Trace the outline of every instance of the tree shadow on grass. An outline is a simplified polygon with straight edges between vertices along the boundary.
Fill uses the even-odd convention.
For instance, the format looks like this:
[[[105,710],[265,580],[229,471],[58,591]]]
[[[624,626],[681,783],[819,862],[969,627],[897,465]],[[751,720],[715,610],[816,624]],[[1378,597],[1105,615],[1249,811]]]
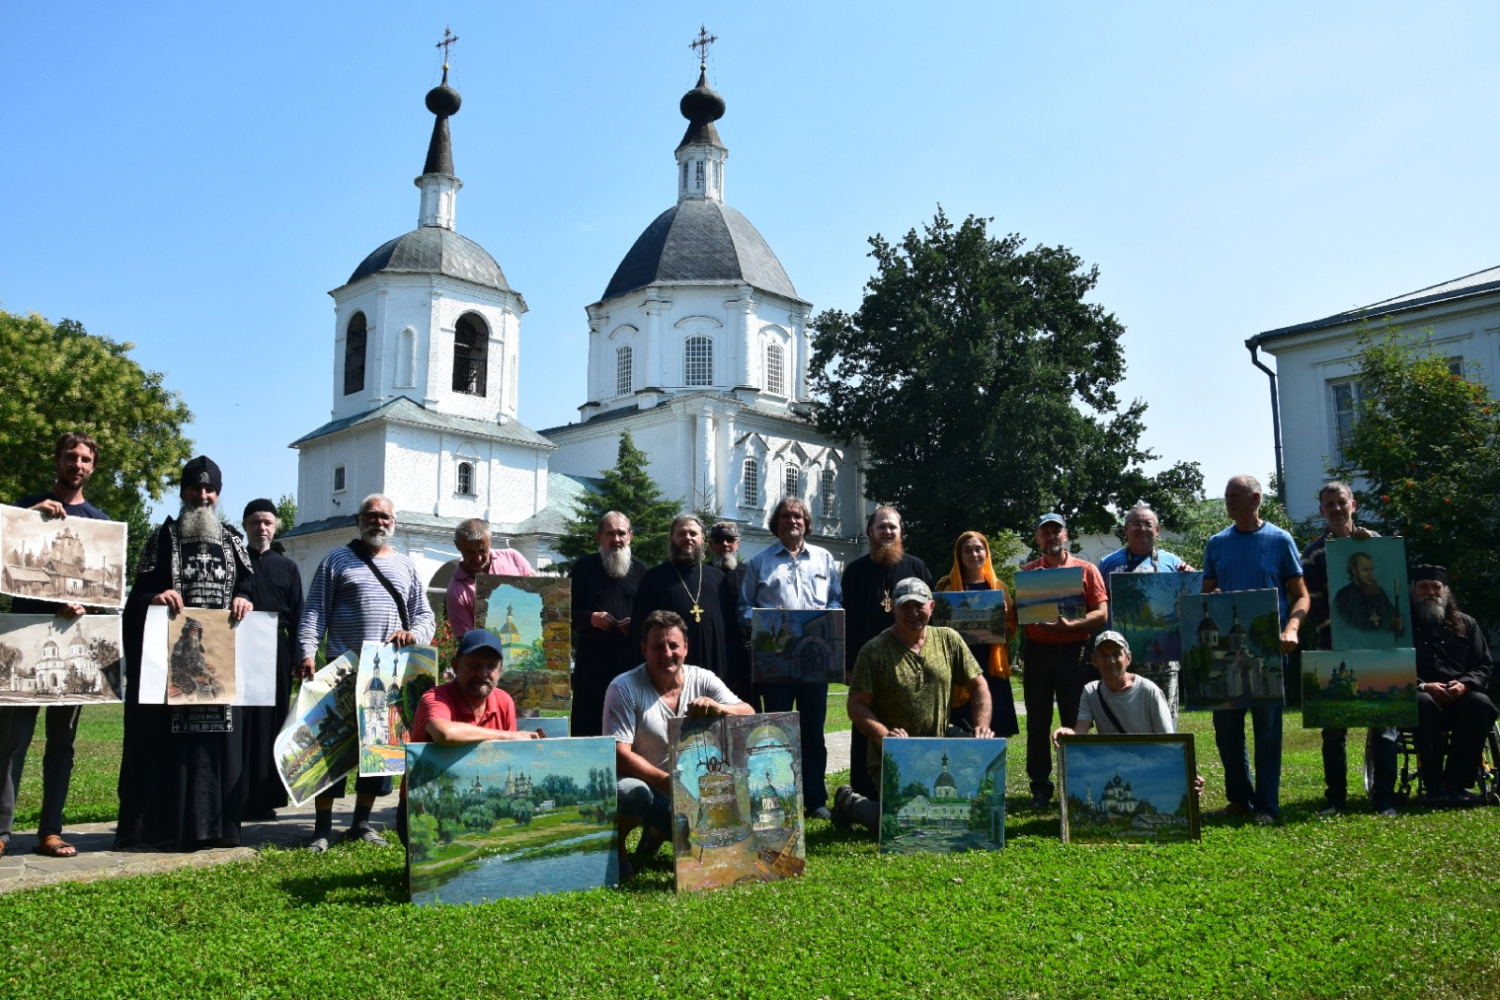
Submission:
[[[294,907],[310,907],[328,904],[369,907],[380,907],[409,902],[409,895],[404,867],[395,866],[388,869],[318,873],[288,877],[281,880],[280,887]]]

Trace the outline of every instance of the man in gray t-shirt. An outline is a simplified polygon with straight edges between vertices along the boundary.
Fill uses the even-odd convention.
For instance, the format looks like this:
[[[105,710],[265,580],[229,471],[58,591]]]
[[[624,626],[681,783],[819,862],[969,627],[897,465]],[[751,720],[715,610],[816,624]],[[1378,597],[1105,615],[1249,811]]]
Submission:
[[[642,650],[646,662],[611,681],[604,702],[604,733],[616,740],[618,847],[622,880],[634,873],[625,853],[627,833],[639,825],[644,827],[635,857],[636,865],[650,860],[671,833],[670,743],[667,720],[674,717],[753,714],[751,706],[737,698],[714,673],[685,663],[688,653],[685,622],[674,612],[660,610],[648,614],[642,627]]]

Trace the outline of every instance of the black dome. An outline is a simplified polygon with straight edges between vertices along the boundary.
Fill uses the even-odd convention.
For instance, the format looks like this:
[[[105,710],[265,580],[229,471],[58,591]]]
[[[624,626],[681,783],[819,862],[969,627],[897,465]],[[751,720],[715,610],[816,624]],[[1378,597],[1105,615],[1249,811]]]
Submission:
[[[372,274],[384,271],[446,275],[503,291],[512,291],[500,267],[493,257],[478,244],[452,230],[434,226],[418,228],[382,245],[365,258],[348,279],[350,284]]]
[[[778,258],[752,224],[738,210],[714,201],[685,200],[662,213],[646,229],[623,258],[601,298],[607,300],[658,282],[743,282],[764,291],[801,301]]]

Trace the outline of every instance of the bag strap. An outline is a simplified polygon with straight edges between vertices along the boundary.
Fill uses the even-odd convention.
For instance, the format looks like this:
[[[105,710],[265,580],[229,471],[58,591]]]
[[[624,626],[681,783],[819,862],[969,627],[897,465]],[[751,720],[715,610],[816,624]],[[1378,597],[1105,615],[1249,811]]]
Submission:
[[[362,540],[357,539],[349,542],[347,547],[357,556],[372,573],[394,601],[403,631],[410,631],[409,613],[405,601],[388,578],[378,568]]]
[[[1119,734],[1126,734],[1126,729],[1120,722],[1109,706],[1105,698],[1104,689],[1101,681],[1101,686],[1095,689],[1096,698],[1102,710]]]

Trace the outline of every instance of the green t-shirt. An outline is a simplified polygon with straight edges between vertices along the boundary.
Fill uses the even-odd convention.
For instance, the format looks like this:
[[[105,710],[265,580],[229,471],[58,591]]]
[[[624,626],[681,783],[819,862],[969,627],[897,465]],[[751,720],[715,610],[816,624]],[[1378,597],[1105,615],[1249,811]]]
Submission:
[[[849,693],[870,693],[874,715],[887,728],[901,728],[913,737],[939,737],[946,733],[953,687],[964,686],[982,673],[980,667],[957,631],[948,628],[929,625],[921,652],[912,651],[888,629],[867,643],[858,653]],[[879,777],[881,754],[872,741],[866,760],[873,776]]]

